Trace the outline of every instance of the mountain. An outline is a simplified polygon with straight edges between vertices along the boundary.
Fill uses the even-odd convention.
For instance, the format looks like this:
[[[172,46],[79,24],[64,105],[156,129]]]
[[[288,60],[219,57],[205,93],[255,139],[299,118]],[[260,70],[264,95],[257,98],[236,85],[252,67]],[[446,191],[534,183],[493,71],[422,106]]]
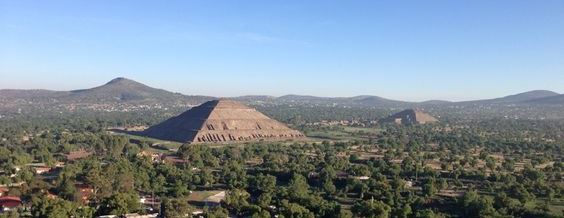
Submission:
[[[35,90],[18,90],[10,89],[0,90],[0,112],[7,113],[16,113],[13,111],[19,111],[32,113],[53,111],[60,112],[85,108],[104,111],[122,111],[143,110],[153,108],[183,108],[195,106],[217,98],[208,96],[190,96],[151,87],[133,80],[119,77],[95,88],[67,91]],[[564,96],[554,92],[545,90],[534,90],[526,92],[498,98],[481,100],[458,102],[451,102],[438,100],[419,102],[410,102],[394,100],[371,95],[363,95],[351,97],[321,97],[305,95],[288,95],[277,97],[262,95],[252,95],[229,98],[251,105],[286,105],[323,106],[332,107],[336,106],[345,107],[364,107],[388,109],[409,108],[424,108],[436,110],[443,108],[457,108],[461,106],[471,111],[476,111],[483,106],[494,106],[498,109],[507,106],[514,106],[539,107],[555,105],[564,105]]]
[[[103,85],[89,89],[78,90],[70,91],[70,94],[65,97],[69,100],[77,102],[119,102],[142,101],[175,101],[184,98],[184,95],[150,87],[141,83],[128,79],[120,77],[112,80]]]
[[[442,100],[428,100],[426,101],[420,102],[417,104],[422,105],[440,105],[451,104],[454,102]]]
[[[526,103],[532,104],[555,105],[564,105],[564,94],[559,94],[561,95],[557,95],[540,98],[530,100],[525,102]]]
[[[387,99],[376,96],[356,96],[349,99],[351,100],[351,101],[360,105],[369,106],[375,106],[394,107],[401,107],[414,103]]]
[[[128,79],[120,77],[112,80],[105,84],[97,87],[86,89],[67,91],[35,90],[0,90],[0,112],[9,114],[13,114],[17,111],[24,113],[42,113],[74,111],[82,109],[101,111],[128,111],[145,110],[155,108],[184,108],[194,106],[216,98],[207,96],[189,96],[171,92],[161,89],[153,88],[138,82]]]
[[[68,94],[68,92],[62,91],[55,91],[39,89],[29,90],[6,89],[5,89],[1,90],[0,91],[0,99],[32,99],[49,98],[54,97],[63,96]]]
[[[497,103],[512,103],[530,101],[536,99],[544,98],[559,95],[558,93],[546,90],[535,90],[527,92],[506,96],[501,98],[493,99],[491,100]]]
[[[366,95],[350,97],[320,97],[304,95],[286,95],[280,97],[275,100],[281,102],[287,103],[306,104],[329,105],[356,106],[379,107],[405,107],[414,103],[387,99],[376,96],[372,96]]]
[[[531,101],[534,101],[535,99],[539,99],[556,96],[559,95],[558,93],[546,90],[535,90],[531,91],[520,93],[499,98],[482,100],[459,102],[458,103],[466,104],[470,103],[471,104],[516,104],[523,103]]]
[[[243,102],[255,103],[266,102],[271,102],[277,99],[277,97],[265,95],[247,95],[245,96],[234,97],[230,98],[230,99]]]

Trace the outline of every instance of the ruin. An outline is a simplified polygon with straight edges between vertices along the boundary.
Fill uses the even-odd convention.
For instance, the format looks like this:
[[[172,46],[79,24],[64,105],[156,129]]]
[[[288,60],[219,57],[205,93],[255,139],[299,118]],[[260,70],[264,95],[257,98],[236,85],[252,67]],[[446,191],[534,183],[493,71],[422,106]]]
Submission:
[[[224,99],[209,101],[199,106],[193,108],[175,117],[173,117],[144,131],[144,135],[154,138],[185,143],[209,143],[232,142],[238,142],[262,140],[276,140],[298,138],[302,138],[306,137],[300,132],[289,128],[282,123],[272,119],[254,109],[236,101]]]
[[[417,109],[408,109],[394,114],[384,119],[380,120],[381,123],[393,123],[405,125],[416,124],[422,124],[438,122],[438,120],[434,117],[430,115],[429,114]]]

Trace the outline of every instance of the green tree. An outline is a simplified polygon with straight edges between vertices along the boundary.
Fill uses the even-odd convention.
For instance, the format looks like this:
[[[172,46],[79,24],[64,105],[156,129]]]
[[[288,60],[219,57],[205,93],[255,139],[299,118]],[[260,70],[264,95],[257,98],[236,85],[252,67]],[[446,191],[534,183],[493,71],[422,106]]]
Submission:
[[[446,217],[442,214],[441,213],[437,213],[430,209],[424,209],[426,210],[419,211],[417,212],[416,217],[417,218],[443,218]]]
[[[293,199],[302,199],[307,197],[308,195],[309,185],[307,182],[305,177],[299,174],[295,173],[294,174],[289,184],[288,191],[290,193],[290,197]]]
[[[437,190],[432,179],[430,179],[423,185],[422,190],[423,188],[423,195],[426,197],[431,197],[438,192],[437,191]]]
[[[183,217],[187,217],[191,216],[192,211],[187,199],[182,198],[172,199],[164,198],[161,203],[161,212],[163,213],[164,217],[177,218]]]
[[[461,200],[462,206],[464,210],[465,215],[469,217],[489,217],[497,215],[496,211],[493,206],[493,202],[490,198],[481,196],[480,197],[476,191],[469,191],[463,196]]]
[[[282,200],[280,210],[281,215],[282,215],[287,218],[311,218],[315,217],[313,213],[306,208],[300,205],[295,203],[291,203],[287,200]]]
[[[31,213],[33,217],[92,217],[94,212],[93,208],[87,207],[82,206],[76,203],[62,199],[35,198],[32,201]]]
[[[244,190],[242,189],[233,189],[228,192],[226,197],[225,202],[227,206],[238,214],[241,214],[245,208],[245,207],[249,206],[248,199],[250,198],[250,194]]]
[[[250,182],[249,189],[250,187],[251,192],[256,193],[273,193],[276,189],[276,177],[269,175],[258,174],[257,176],[252,178]]]
[[[390,206],[381,201],[371,200],[363,200],[365,201],[357,202],[351,209],[351,210],[355,216],[359,217],[376,218],[384,218],[388,217],[391,210]]]
[[[108,198],[103,199],[98,214],[106,214],[121,215],[129,213],[136,212],[140,210],[139,198],[137,194],[133,193],[118,193],[113,195]]]

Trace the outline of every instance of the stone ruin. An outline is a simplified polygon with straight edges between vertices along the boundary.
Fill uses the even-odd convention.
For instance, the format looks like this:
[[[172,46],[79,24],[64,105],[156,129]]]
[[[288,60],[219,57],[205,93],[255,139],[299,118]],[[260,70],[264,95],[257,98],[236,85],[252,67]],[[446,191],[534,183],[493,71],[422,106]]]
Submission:
[[[393,123],[405,125],[414,124],[422,124],[438,122],[438,120],[434,117],[430,115],[429,114],[417,109],[408,109],[403,111],[402,111],[392,115],[384,119],[380,120],[380,122],[385,123]]]
[[[199,106],[193,108],[177,116],[149,128],[145,130],[144,135],[154,138],[185,143],[207,143],[238,142],[262,140],[279,140],[305,137],[302,133],[296,130],[292,130],[282,123],[274,120],[259,112],[254,109],[243,104],[232,100],[221,99],[209,101]]]

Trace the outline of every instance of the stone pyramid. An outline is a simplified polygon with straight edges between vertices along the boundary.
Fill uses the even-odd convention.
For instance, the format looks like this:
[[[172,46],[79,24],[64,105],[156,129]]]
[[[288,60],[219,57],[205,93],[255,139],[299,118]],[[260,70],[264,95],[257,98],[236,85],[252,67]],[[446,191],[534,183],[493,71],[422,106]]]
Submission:
[[[290,129],[285,125],[272,119],[250,107],[238,102],[224,99],[209,101],[199,106],[193,108],[177,116],[149,128],[143,133],[147,136],[160,139],[185,143],[204,143],[233,142],[250,141],[263,139],[266,140],[276,140],[294,138],[301,138],[305,136],[298,131]]]
[[[420,110],[414,109],[409,109],[402,111],[392,115],[386,118],[381,120],[381,122],[391,122],[399,124],[422,124],[438,122],[438,120],[434,117]]]

